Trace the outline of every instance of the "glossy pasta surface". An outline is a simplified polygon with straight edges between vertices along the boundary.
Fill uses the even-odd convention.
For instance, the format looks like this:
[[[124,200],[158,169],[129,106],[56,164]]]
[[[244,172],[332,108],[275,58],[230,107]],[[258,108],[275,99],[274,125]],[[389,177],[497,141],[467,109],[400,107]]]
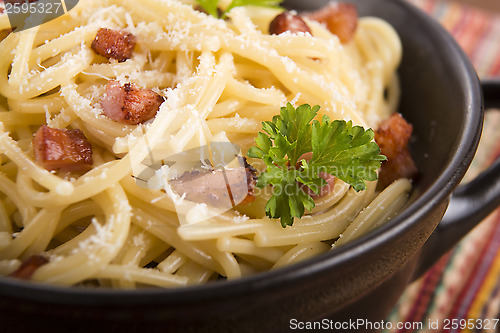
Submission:
[[[182,207],[182,197],[169,192],[168,188],[142,184],[142,171],[166,157],[200,149],[214,143],[230,143],[245,157],[264,121],[272,119],[286,103],[320,105],[320,114],[374,128],[396,110],[399,90],[395,72],[401,57],[401,46],[397,34],[386,22],[376,18],[360,18],[354,39],[345,44],[319,23],[305,19],[313,33],[269,35],[269,23],[281,10],[250,7],[235,7],[224,21],[195,10],[193,2],[168,0],[83,0],[68,14],[35,28],[8,34],[0,45],[0,275],[10,275],[30,256],[43,255],[50,261],[37,269],[31,278],[35,281],[68,286],[84,284],[118,288],[175,287],[206,283],[221,278],[232,279],[284,266],[330,250],[371,230],[396,214],[406,201],[411,185],[407,179],[398,180],[381,193],[376,191],[376,182],[369,183],[365,191],[357,192],[339,180],[330,193],[316,202],[316,209],[287,228],[265,217],[264,207],[267,190],[260,190],[252,204],[214,212],[201,203]],[[41,125],[64,129],[80,129],[92,144],[93,168],[85,173],[50,172],[37,163],[33,153],[33,135]],[[133,84],[163,96],[164,100],[154,118],[139,125],[123,124],[104,116],[101,104],[109,80]],[[122,62],[105,59],[92,50],[91,44],[100,28],[123,29],[133,34],[137,42],[132,57]],[[169,170],[183,170],[191,161],[176,163]],[[257,170],[263,171],[259,161],[247,159]],[[9,23],[0,15],[0,29],[6,29]]]

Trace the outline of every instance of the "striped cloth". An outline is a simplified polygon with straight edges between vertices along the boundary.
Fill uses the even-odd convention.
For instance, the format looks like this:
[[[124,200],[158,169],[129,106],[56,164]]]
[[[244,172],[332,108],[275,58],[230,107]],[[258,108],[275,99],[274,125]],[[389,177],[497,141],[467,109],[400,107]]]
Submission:
[[[500,332],[500,255],[500,210],[496,210],[422,277],[408,287],[388,319],[392,324],[392,328],[383,332]],[[439,0],[407,0],[435,18],[454,36],[470,58],[480,78],[500,77],[500,13],[491,13],[452,2]],[[500,156],[500,111],[487,113],[483,135],[477,155],[464,181],[472,179]]]

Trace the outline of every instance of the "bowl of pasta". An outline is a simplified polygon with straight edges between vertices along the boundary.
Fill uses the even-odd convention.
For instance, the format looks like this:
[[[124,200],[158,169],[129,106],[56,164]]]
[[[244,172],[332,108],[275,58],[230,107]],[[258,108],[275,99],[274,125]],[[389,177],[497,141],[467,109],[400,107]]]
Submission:
[[[63,13],[44,18],[49,9],[37,2],[6,1],[0,22],[0,314],[5,329],[38,328],[84,331],[95,329],[138,331],[149,327],[169,331],[238,331],[281,332],[314,322],[329,326],[352,320],[379,321],[387,315],[410,280],[418,276],[500,203],[499,162],[466,186],[457,187],[472,160],[481,134],[483,114],[483,90],[472,66],[449,34],[437,23],[406,2],[394,0],[297,1],[85,0],[71,2]],[[498,103],[498,82],[483,83],[486,103]]]

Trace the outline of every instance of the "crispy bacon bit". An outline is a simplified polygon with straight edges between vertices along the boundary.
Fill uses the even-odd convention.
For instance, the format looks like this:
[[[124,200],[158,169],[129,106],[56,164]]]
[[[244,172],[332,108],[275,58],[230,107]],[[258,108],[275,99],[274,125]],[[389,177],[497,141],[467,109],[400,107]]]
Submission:
[[[91,45],[92,49],[98,54],[107,58],[115,59],[120,62],[126,61],[132,57],[133,51],[136,44],[136,39],[133,34],[124,30],[116,30],[105,28],[98,29],[98,31],[96,36]]]
[[[11,277],[27,280],[31,279],[32,276],[37,269],[49,262],[45,257],[38,255],[33,255],[26,259],[21,265],[18,269],[9,275]]]
[[[154,118],[164,100],[162,96],[148,89],[142,89],[131,83],[127,83],[121,87],[119,82],[114,80],[107,82],[105,95],[101,102],[101,106],[106,116],[118,122],[128,124],[136,125],[147,121]]]
[[[34,151],[36,161],[42,165],[45,169],[52,170],[73,171],[75,172],[88,171],[93,163],[92,154],[92,147],[83,133],[78,129],[73,130],[52,128],[45,125],[42,125],[35,134],[33,141]]]
[[[412,125],[407,122],[400,113],[394,113],[387,119],[383,121],[375,133],[375,140],[381,149],[381,153],[387,157],[387,161],[383,161],[379,176],[379,187],[384,188],[394,181],[400,178],[413,178],[417,175],[418,170],[408,149],[408,143],[412,133],[413,129]]]
[[[171,181],[170,184],[174,192],[180,195],[185,195],[185,199],[197,203],[204,203],[212,207],[220,209],[228,209],[238,205],[244,205],[255,201],[254,192],[257,178],[255,169],[244,160],[245,168],[236,168],[225,170],[219,170],[204,172],[196,171],[183,173],[183,175]]]
[[[355,5],[347,3],[336,3],[334,2],[316,11],[303,15],[306,17],[324,24],[330,32],[338,36],[342,44],[348,43],[353,37],[357,28],[358,18],[357,8]]]
[[[311,33],[310,29],[303,19],[299,16],[295,15],[288,11],[285,11],[274,18],[271,22],[269,28],[269,33],[274,35],[278,35],[287,31],[295,34],[299,32],[306,32]]]

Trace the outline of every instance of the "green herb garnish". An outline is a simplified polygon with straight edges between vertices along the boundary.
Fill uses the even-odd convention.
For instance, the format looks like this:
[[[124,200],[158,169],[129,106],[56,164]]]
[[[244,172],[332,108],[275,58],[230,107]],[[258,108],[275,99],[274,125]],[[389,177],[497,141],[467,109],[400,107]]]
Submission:
[[[218,6],[219,0],[196,0],[197,3],[209,14],[215,17],[219,18],[224,18],[228,12],[232,9],[236,7],[243,6],[256,6],[265,7],[278,8],[282,0],[233,0],[229,6],[223,12]]]
[[[302,187],[306,184],[316,195],[327,182],[318,175],[322,172],[332,175],[351,185],[356,191],[366,190],[366,181],[377,180],[377,171],[386,157],[380,154],[380,147],[373,141],[374,133],[372,129],[365,130],[362,126],[353,126],[351,121],[336,120],[332,121],[325,114],[321,121],[313,120],[321,107],[304,104],[295,109],[289,102],[286,107],[281,108],[280,115],[275,116],[272,121],[262,122],[264,133],[260,132],[256,139],[257,147],[252,147],[248,153],[249,157],[262,159],[268,168],[260,174],[256,185],[261,188],[269,185],[273,185],[273,194],[266,206],[266,215],[272,218],[279,218],[283,227],[292,225],[295,217],[301,218],[306,210],[312,210],[315,206],[314,200]],[[303,154],[312,152],[312,156],[308,162],[303,158]]]

